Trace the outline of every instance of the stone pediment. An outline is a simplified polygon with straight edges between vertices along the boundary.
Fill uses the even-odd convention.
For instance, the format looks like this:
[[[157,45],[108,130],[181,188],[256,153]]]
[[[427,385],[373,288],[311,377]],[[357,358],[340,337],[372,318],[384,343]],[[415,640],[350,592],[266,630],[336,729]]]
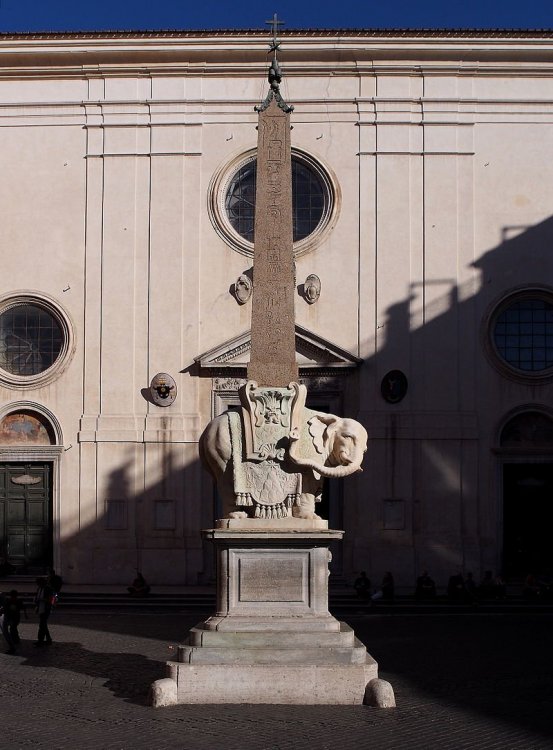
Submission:
[[[297,360],[300,370],[333,369],[345,369],[358,367],[362,361],[359,357],[296,324],[295,329],[295,346]],[[235,370],[245,370],[250,359],[251,343],[251,335],[249,330],[222,343],[199,356],[195,357],[194,361],[201,372],[230,369]]]

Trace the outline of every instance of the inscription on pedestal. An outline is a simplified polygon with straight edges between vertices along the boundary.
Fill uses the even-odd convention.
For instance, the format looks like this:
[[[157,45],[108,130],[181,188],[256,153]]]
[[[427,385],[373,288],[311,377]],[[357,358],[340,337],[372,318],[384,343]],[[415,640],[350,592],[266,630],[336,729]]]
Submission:
[[[282,616],[308,614],[313,614],[315,601],[319,599],[315,590],[320,583],[312,574],[316,550],[259,548],[254,550],[247,548],[234,548],[224,552],[222,562],[228,571],[228,586],[227,593],[221,592],[223,598],[228,604],[228,613],[232,616],[244,616],[263,617],[278,614]],[[224,608],[224,601],[221,602],[220,612]]]
[[[239,602],[306,602],[307,588],[306,576],[308,559],[306,554],[297,555],[292,558],[288,554],[282,555],[272,552],[263,557],[256,553],[243,553],[239,560]]]

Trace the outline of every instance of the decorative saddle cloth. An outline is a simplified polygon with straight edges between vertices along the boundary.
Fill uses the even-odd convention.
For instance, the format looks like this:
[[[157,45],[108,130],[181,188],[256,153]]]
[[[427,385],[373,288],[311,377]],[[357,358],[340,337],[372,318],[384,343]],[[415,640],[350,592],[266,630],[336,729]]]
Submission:
[[[280,463],[284,458],[284,450],[268,447],[267,458],[257,461],[244,459],[242,416],[239,412],[228,412],[230,438],[231,436],[234,489],[237,506],[255,506],[254,516],[264,518],[279,518],[291,515],[291,509],[294,504],[298,504],[302,489],[302,477],[300,473],[290,473],[283,470]]]

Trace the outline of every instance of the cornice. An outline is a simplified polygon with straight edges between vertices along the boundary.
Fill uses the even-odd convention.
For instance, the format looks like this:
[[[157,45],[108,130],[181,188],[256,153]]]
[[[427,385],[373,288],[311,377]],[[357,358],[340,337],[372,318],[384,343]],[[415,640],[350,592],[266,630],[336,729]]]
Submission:
[[[402,38],[407,37],[422,38],[553,38],[553,29],[473,28],[410,28],[304,28],[279,30],[279,39],[303,37]],[[31,32],[0,32],[0,39],[87,39],[108,38],[112,39],[147,38],[210,38],[255,36],[267,41],[267,30],[263,28],[227,29],[215,29],[108,30],[53,31]]]
[[[57,75],[120,75],[128,71],[148,75],[177,73],[190,75],[259,74],[267,68],[267,30],[207,30],[203,31],[99,32],[0,34],[0,73],[7,76],[9,72]],[[400,67],[416,69],[428,65],[443,66],[445,70],[469,66],[468,73],[479,72],[487,66],[550,66],[553,62],[553,30],[346,30],[308,30],[283,31],[282,65],[287,75],[307,75],[311,69],[318,74],[366,74],[380,66],[383,73],[387,65],[393,70]]]

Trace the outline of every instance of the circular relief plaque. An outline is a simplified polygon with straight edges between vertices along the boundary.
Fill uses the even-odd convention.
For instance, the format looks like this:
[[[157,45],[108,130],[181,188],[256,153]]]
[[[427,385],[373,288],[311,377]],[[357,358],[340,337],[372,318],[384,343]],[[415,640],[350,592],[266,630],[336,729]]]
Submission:
[[[381,394],[385,401],[392,404],[400,402],[406,395],[408,387],[408,383],[407,378],[403,372],[399,370],[391,370],[383,377],[381,384]]]

